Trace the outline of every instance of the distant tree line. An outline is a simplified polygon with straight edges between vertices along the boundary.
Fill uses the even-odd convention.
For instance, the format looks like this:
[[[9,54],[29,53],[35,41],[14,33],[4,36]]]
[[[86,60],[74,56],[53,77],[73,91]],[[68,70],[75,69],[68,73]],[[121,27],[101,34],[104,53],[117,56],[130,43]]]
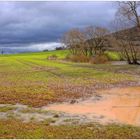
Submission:
[[[55,50],[64,50],[66,48],[62,47],[56,47]]]

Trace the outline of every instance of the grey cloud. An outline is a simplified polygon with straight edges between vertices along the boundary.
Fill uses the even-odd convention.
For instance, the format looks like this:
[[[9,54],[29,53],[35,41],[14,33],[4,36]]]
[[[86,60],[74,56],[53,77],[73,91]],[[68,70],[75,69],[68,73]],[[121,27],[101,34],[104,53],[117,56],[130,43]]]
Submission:
[[[1,16],[0,25],[0,47],[4,44],[11,44],[18,43],[16,44],[39,43],[57,41],[59,40],[64,32],[72,28],[77,27],[84,27],[90,25],[108,26],[110,22],[113,18],[116,9],[113,3],[114,2],[0,2],[0,18]]]

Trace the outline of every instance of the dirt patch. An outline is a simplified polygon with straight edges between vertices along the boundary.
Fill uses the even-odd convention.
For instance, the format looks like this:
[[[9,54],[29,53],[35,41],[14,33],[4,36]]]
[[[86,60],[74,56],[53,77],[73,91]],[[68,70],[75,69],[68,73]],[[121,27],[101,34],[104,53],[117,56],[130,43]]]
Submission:
[[[94,98],[92,98],[88,100],[82,101],[78,103],[70,104],[66,103],[60,104],[51,105],[46,109],[50,110],[63,112],[74,115],[83,115],[89,117],[87,118],[92,118],[95,116],[100,116],[102,117],[98,120],[103,123],[107,123],[109,120],[113,120],[115,122],[123,123],[127,124],[136,125],[140,126],[140,117],[139,119],[140,113],[140,87],[129,87],[127,88],[115,88],[110,90],[100,91],[102,95],[103,94],[101,99],[95,101]]]

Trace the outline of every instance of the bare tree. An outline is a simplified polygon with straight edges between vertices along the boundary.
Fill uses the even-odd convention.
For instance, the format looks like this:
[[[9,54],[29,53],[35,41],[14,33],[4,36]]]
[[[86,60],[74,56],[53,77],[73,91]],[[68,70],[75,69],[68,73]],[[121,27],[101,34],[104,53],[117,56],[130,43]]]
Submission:
[[[87,48],[86,46],[87,53],[89,56],[93,56],[93,55],[95,52],[95,46],[93,38],[95,37],[95,28],[92,26],[88,26],[90,27],[86,27],[84,30],[84,34],[86,39],[86,44]]]
[[[138,13],[138,9],[140,6],[140,2],[134,1],[124,1],[120,2],[117,3],[119,3],[119,7],[117,12],[116,15],[114,25],[116,33],[113,34],[117,42],[118,48],[120,48],[120,52],[121,52],[123,58],[126,59],[129,64],[138,64],[139,47],[135,45],[134,41],[134,37],[136,32],[140,32],[140,19]],[[137,28],[131,28],[134,24]],[[136,29],[135,33],[134,31]]]
[[[71,53],[75,55],[79,54],[83,54],[83,55],[91,57],[91,56],[95,55],[99,55],[103,54],[107,43],[109,31],[105,28],[99,27],[96,27],[90,26],[82,30],[77,29],[73,29],[64,34],[62,41],[64,41],[63,42],[71,52]]]
[[[105,44],[108,44],[108,37],[109,31],[105,28],[100,27],[96,27],[95,30],[95,35],[93,39],[95,43],[95,54],[98,53],[99,54],[101,54],[106,50],[104,49],[108,46]]]
[[[140,47],[136,46],[133,40],[134,34],[136,32],[133,32],[134,28],[129,28],[126,26],[128,25],[123,22],[120,22],[120,19],[117,23],[116,21],[116,25],[114,25],[114,27],[116,26],[116,31],[117,32],[113,33],[114,38],[116,39],[115,46],[117,46],[120,51],[123,58],[127,60],[128,64],[139,64],[138,62],[139,48]],[[138,30],[140,31],[139,27]]]
[[[126,18],[126,20],[132,21],[135,25],[135,26],[140,27],[140,18],[138,12],[139,7],[140,9],[140,2],[138,1],[121,1],[123,2],[118,2],[119,7],[118,10],[117,15],[122,16]]]
[[[103,53],[107,44],[108,38],[108,36],[106,36],[110,33],[109,32],[106,28],[98,27],[97,27],[90,26],[85,29],[85,34],[86,40],[88,44],[89,55],[92,56],[92,55],[101,54]]]
[[[75,55],[79,53],[81,53],[81,51],[84,45],[85,39],[83,33],[78,29],[73,29],[65,33],[62,39],[62,41],[67,47],[71,52],[71,53]]]

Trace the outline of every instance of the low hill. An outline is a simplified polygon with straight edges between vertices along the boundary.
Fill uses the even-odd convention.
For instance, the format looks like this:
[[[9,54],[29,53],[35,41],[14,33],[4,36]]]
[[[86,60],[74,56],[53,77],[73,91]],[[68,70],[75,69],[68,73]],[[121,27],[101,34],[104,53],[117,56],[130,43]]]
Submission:
[[[127,29],[123,30],[113,33],[113,35],[117,35],[120,39],[129,40],[133,42],[135,46],[139,46],[140,48],[140,28],[136,27],[134,27]]]

